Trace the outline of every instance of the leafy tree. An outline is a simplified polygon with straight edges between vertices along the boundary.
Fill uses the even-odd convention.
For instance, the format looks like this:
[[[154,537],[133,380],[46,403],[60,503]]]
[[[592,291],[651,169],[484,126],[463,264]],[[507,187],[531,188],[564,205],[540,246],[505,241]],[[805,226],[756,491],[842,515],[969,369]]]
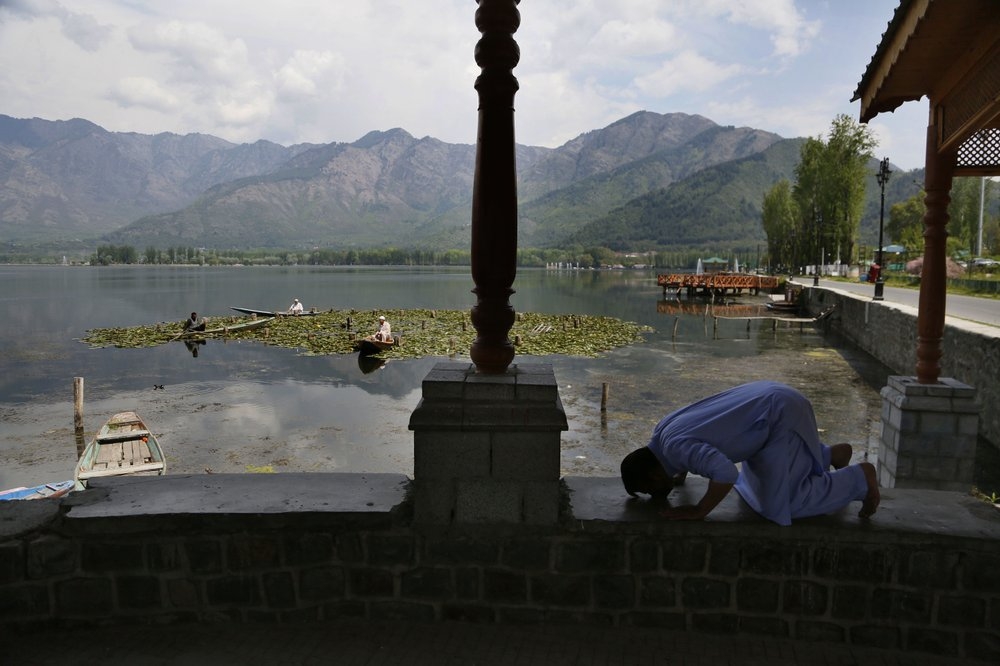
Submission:
[[[792,196],[792,185],[787,179],[780,179],[765,195],[762,207],[762,217],[763,227],[768,239],[768,253],[776,266],[786,267],[796,265],[796,260],[794,242],[796,225],[799,218],[795,202]]]
[[[948,210],[949,216],[949,234],[961,240],[963,249],[968,250],[973,257],[979,254],[979,230],[980,210],[983,210],[983,254],[989,254],[990,221],[985,213],[990,207],[990,203],[996,183],[989,179],[984,180],[979,177],[954,178],[950,195],[951,199]]]
[[[890,208],[888,221],[886,223],[885,230],[891,240],[904,246],[909,250],[916,250],[923,251],[923,239],[925,207],[924,203],[925,193],[922,191],[903,202],[895,204]]]
[[[833,120],[827,142],[819,138],[812,138],[805,141],[800,150],[800,161],[795,170],[796,178],[792,191],[799,215],[795,241],[796,265],[814,263],[820,260],[822,251],[842,257],[852,257],[859,233],[861,216],[864,205],[865,183],[870,174],[868,168],[875,142],[870,129],[857,123],[842,113]]]

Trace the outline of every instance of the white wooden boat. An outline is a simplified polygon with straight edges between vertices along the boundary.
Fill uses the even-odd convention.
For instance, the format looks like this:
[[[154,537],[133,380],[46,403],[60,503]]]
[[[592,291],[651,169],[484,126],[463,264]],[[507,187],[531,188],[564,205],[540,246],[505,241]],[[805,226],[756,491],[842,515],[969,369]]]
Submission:
[[[86,447],[77,464],[74,476],[77,490],[85,488],[88,480],[99,477],[133,475],[161,475],[165,473],[165,460],[161,447],[153,434],[135,412],[122,412],[114,415],[103,425],[95,437]]]

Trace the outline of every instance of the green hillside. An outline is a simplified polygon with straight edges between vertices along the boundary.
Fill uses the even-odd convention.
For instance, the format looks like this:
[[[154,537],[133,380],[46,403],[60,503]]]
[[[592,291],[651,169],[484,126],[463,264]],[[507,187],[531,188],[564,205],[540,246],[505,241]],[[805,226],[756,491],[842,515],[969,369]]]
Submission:
[[[761,223],[761,204],[765,192],[783,177],[792,181],[803,139],[788,139],[779,142],[760,153],[707,168],[684,180],[635,199],[588,224],[579,231],[564,238],[561,243],[588,246],[601,245],[618,250],[669,249],[710,246],[721,249],[750,247],[766,240]]]

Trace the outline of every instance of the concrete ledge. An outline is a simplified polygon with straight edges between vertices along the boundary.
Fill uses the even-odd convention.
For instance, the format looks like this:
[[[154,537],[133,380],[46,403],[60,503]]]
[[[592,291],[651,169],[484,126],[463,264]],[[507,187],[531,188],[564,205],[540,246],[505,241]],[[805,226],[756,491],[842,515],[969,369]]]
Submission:
[[[869,539],[874,535],[882,535],[888,540],[903,534],[929,537],[943,541],[952,538],[966,538],[1000,540],[1000,509],[965,493],[944,491],[881,489],[881,503],[876,514],[869,520],[858,518],[859,501],[834,514],[795,520],[791,527],[781,527],[759,516],[733,491],[703,522],[667,522],[657,515],[663,503],[644,499],[631,499],[625,494],[620,479],[601,477],[568,477],[564,480],[569,491],[572,517],[576,521],[587,521],[591,530],[598,524],[645,523],[662,526],[671,531],[683,527],[685,531],[728,535],[751,534],[759,539],[772,531],[787,537],[815,538],[822,532],[822,539],[844,539],[853,534]],[[670,502],[674,504],[696,503],[706,491],[707,479],[688,477],[685,483],[671,494]]]
[[[62,513],[67,524],[113,519],[120,532],[126,519],[145,519],[155,526],[158,517],[254,517],[258,525],[272,517],[277,526],[299,515],[320,518],[362,516],[369,526],[373,518],[392,516],[406,501],[410,478],[400,474],[291,473],[267,475],[169,475],[161,477],[101,479],[88,491],[75,492],[60,501],[11,502],[0,504],[0,538],[15,535],[49,523]],[[880,509],[870,521],[857,518],[858,502],[834,514],[798,520],[790,527],[779,527],[758,516],[733,491],[704,521],[684,524],[695,530],[737,525],[749,530],[773,529],[787,535],[808,526],[810,536],[817,530],[844,535],[851,532],[926,535],[944,539],[950,537],[1000,540],[1000,508],[961,492],[882,488]],[[591,523],[649,523],[654,526],[678,526],[683,524],[660,519],[658,502],[628,498],[617,477],[567,477],[562,480],[569,492],[568,526],[572,529],[581,521]],[[705,491],[707,480],[691,476],[670,495],[672,504],[695,503]]]
[[[380,515],[388,525],[395,509],[403,504],[410,479],[401,474],[289,473],[285,474],[257,474],[168,475],[156,477],[112,477],[92,481],[87,490],[71,493],[62,500],[65,528],[71,531],[85,529],[118,533],[169,529],[172,519],[190,525],[192,520],[216,525],[223,521],[240,522],[252,516],[257,527],[281,527],[293,520],[317,522],[364,520],[366,525],[378,524]]]

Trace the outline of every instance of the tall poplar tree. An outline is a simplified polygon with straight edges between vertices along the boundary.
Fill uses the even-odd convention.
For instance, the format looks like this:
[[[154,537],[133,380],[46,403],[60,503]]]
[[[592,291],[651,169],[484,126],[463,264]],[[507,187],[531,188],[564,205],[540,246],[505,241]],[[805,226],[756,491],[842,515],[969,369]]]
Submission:
[[[794,259],[791,263],[796,266],[829,262],[833,260],[849,261],[853,255],[860,229],[860,220],[864,205],[865,185],[870,175],[869,165],[876,143],[868,127],[859,124],[842,113],[833,120],[827,141],[817,138],[806,139],[800,151],[800,160],[795,170],[796,179],[791,191],[797,218],[794,229],[782,231],[791,235],[790,239],[773,239],[776,244],[783,243],[792,245]],[[769,247],[773,240],[769,232]]]
[[[786,179],[781,179],[765,193],[762,209],[762,223],[767,239],[770,261],[774,269],[785,272],[795,267],[797,261],[795,244],[798,213],[792,194],[792,184]]]

